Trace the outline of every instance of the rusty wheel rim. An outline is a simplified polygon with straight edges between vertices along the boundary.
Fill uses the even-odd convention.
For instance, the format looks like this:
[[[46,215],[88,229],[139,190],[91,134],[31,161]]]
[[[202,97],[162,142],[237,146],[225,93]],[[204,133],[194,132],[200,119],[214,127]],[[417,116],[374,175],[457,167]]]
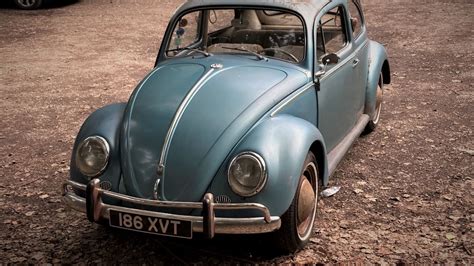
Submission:
[[[376,124],[379,122],[382,108],[383,98],[383,91],[382,86],[380,83],[377,87],[376,96],[376,105],[375,116],[373,120],[373,123]]]
[[[302,177],[305,179],[300,183],[299,188],[297,207],[297,229],[299,238],[303,240],[309,237],[312,232],[313,224],[315,219],[318,199],[317,170],[316,165],[312,162],[305,166]],[[308,185],[310,186],[308,189]]]

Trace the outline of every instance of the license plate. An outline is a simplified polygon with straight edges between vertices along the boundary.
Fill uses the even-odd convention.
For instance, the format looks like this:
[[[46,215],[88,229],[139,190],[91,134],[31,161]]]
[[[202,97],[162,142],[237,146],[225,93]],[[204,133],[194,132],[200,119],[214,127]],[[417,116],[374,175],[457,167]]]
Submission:
[[[150,234],[162,235],[166,236],[182,238],[192,238],[192,221],[187,221],[174,219],[170,219],[124,212],[110,209],[109,212],[110,217],[109,222],[110,226],[129,230],[142,232]]]

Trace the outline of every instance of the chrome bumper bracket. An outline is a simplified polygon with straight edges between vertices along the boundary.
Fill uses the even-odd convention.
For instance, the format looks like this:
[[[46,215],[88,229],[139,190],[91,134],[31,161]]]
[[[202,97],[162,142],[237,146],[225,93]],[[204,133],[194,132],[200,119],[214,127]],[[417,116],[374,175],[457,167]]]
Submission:
[[[214,237],[215,232],[214,223],[215,225],[214,203],[214,198],[212,194],[211,193],[207,193],[204,197],[203,202],[203,230],[206,234],[207,238],[211,239],[212,238]]]

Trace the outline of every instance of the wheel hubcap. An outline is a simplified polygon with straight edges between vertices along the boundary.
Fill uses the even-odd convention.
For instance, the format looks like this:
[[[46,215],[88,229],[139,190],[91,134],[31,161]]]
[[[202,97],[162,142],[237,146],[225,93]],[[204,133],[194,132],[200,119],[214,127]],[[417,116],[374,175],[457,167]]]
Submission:
[[[310,215],[313,208],[314,208],[315,194],[311,184],[306,178],[302,183],[301,185],[299,197],[298,202],[298,221],[301,222],[305,221],[309,216]]]
[[[299,192],[297,210],[297,214],[298,234],[301,239],[307,238],[311,233],[316,213],[316,207],[318,194],[317,187],[317,172],[316,167],[313,162],[307,165],[303,175],[304,180],[301,183],[299,187]],[[315,184],[314,187],[311,183]]]
[[[379,120],[382,107],[383,99],[383,90],[381,86],[382,85],[378,85],[377,87],[376,98],[376,108],[375,112],[376,112],[375,116],[373,120],[374,124],[377,124]]]

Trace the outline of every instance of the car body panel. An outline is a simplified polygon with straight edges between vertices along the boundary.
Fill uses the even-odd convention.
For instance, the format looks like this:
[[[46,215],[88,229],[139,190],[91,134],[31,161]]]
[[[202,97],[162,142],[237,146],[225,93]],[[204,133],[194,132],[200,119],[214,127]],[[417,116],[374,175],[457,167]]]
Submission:
[[[126,111],[122,139],[122,154],[125,186],[132,195],[151,199],[156,179],[157,166],[163,147],[163,142],[172,119],[176,114],[179,104],[194,85],[200,81],[201,84],[180,116],[170,144],[169,152],[166,154],[165,169],[160,181],[160,199],[168,200],[196,201],[200,199],[211,181],[224,158],[235,143],[262,114],[255,109],[268,110],[278,99],[287,95],[286,86],[277,86],[290,76],[289,80],[283,84],[303,84],[308,81],[306,74],[288,63],[286,68],[275,68],[267,63],[241,58],[230,58],[226,60],[218,55],[210,59],[204,58],[179,59],[173,64],[160,65],[139,87],[131,97]],[[222,146],[219,141],[226,131],[233,136],[234,141]],[[204,77],[205,72],[210,71],[209,66],[223,61],[227,62],[210,75]],[[268,94],[270,90],[281,90],[271,98],[261,96]],[[183,72],[190,76],[186,79],[182,79]],[[232,81],[237,78],[242,82],[236,83]],[[215,110],[225,110],[225,112],[215,112]],[[137,127],[133,125],[146,125]]]
[[[365,89],[366,75],[362,74],[364,67],[357,57],[365,55],[366,46],[365,35],[362,35],[357,41],[352,38],[350,32],[345,32],[347,41],[344,48],[337,52],[339,59],[337,64],[325,66],[319,65],[319,69],[326,68],[326,74],[319,78],[319,84],[318,100],[319,104],[318,113],[319,114],[318,127],[325,139],[326,147],[330,152],[348,133],[355,125],[363,111],[365,95]],[[332,1],[323,8],[314,21],[316,22],[320,21],[322,16],[332,9],[341,6],[347,8],[346,1]],[[350,28],[347,19],[345,23],[345,28]],[[315,55],[319,58],[322,55]],[[367,62],[367,60],[362,59],[362,61]]]
[[[193,63],[180,63],[157,67],[138,87],[132,95],[129,101],[124,117],[121,141],[122,148],[121,150],[122,166],[124,173],[124,184],[128,192],[135,196],[144,197],[150,197],[153,191],[151,188],[148,192],[144,192],[143,185],[152,188],[156,178],[156,173],[157,163],[167,130],[180,103],[188,91],[201,77],[205,71],[205,67],[199,64]],[[173,77],[180,77],[183,73],[187,73],[187,79]]]

